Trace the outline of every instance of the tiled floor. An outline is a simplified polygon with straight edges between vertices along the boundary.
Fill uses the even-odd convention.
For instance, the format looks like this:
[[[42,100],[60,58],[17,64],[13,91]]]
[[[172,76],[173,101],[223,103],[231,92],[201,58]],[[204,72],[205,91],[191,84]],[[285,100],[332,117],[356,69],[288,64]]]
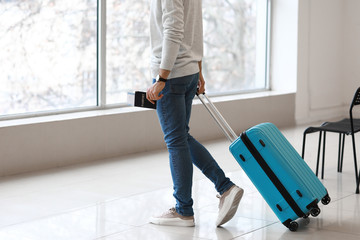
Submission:
[[[324,183],[333,201],[327,206],[321,206],[321,214],[316,218],[310,217],[310,222],[300,221],[300,229],[296,232],[290,232],[281,224],[228,151],[228,142],[224,140],[209,142],[205,144],[231,179],[237,184],[245,189],[245,193],[235,217],[221,228],[215,228],[218,200],[212,184],[196,169],[194,175],[194,202],[196,226],[192,228],[157,226],[148,223],[148,218],[173,206],[172,189],[166,150],[134,155],[88,164],[0,179],[0,240],[81,240],[100,239],[104,240],[135,239],[186,239],[339,239],[343,240],[360,238],[360,196],[355,194],[355,180],[350,138],[347,141],[343,173],[336,173],[338,136],[327,134],[327,157]],[[282,130],[294,146],[300,151],[304,126]],[[306,160],[314,170],[315,164],[317,141],[317,133],[308,137]]]

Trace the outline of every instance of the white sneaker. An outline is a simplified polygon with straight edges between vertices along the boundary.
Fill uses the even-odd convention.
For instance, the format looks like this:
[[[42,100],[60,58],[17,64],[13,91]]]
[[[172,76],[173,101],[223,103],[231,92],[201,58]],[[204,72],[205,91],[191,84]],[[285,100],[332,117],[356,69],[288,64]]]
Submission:
[[[194,220],[194,216],[183,216],[177,213],[175,208],[171,208],[166,212],[159,216],[150,218],[150,223],[156,224],[159,225],[176,226],[191,227],[195,226]]]
[[[219,208],[219,212],[218,217],[216,222],[216,226],[219,226],[227,222],[232,219],[236,212],[239,204],[244,192],[244,190],[235,185],[234,185],[221,196],[217,195],[218,198],[220,198]]]

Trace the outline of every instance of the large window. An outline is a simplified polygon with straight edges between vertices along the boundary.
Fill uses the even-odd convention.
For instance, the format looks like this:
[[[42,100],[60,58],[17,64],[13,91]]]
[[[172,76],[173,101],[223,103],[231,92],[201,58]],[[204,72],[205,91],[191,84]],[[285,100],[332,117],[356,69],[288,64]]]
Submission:
[[[203,0],[204,47],[203,73],[207,83],[206,89],[210,93],[228,93],[250,91],[265,89],[267,85],[267,44],[268,0]]]
[[[267,42],[268,10],[269,0],[203,0],[204,48],[203,71],[206,82],[206,89],[208,93],[219,94],[259,90],[267,88]],[[126,102],[126,93],[135,89],[146,89],[151,83],[149,67],[150,58],[149,39],[149,0],[107,0],[107,94],[108,98],[107,103]]]
[[[150,84],[149,0],[0,0],[0,117],[12,114],[82,108],[99,108],[110,105],[125,105],[127,92],[137,90],[145,90]],[[207,92],[211,94],[222,94],[267,89],[267,60],[269,0],[203,0],[204,46],[203,70],[207,85]]]
[[[150,74],[150,56],[149,19],[150,7],[149,0],[107,0],[106,11],[107,20],[106,51],[106,104],[122,103],[126,102],[127,96],[127,92],[135,90],[145,89],[151,83]]]
[[[1,0],[0,5],[0,101],[0,115],[56,110],[92,106],[96,106],[97,66],[97,0]]]

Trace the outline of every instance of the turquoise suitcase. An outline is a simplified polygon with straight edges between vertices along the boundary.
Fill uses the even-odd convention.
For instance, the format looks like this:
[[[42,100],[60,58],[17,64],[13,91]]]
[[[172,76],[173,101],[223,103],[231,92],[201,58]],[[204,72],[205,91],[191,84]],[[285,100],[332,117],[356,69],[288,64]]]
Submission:
[[[295,220],[299,218],[307,218],[310,214],[315,217],[319,215],[320,209],[318,206],[319,201],[326,205],[330,202],[330,198],[326,189],[306,163],[273,123],[264,123],[253,127],[242,133],[229,147],[231,153],[254,184],[282,223],[292,231],[296,231],[298,224]]]
[[[317,204],[321,201],[325,205],[329,203],[331,199],[326,189],[306,163],[274,124],[270,123],[263,123],[255,126],[245,131],[238,137],[230,127],[213,104],[205,94],[198,97],[219,125],[231,142],[229,149],[236,160],[261,194],[282,223],[292,231],[296,231],[298,227],[297,218],[306,218],[311,214],[314,218],[320,214],[320,209]]]

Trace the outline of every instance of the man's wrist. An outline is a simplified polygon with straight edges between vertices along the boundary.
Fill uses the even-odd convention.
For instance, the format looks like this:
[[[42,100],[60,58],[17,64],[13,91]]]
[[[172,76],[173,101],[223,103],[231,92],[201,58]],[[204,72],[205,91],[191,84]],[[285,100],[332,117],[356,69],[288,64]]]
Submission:
[[[160,73],[159,75],[156,76],[156,82],[164,82],[164,83],[168,80],[165,78],[161,77]]]
[[[161,69],[160,67],[158,74],[163,78],[166,79],[168,79],[170,74],[170,70]]]

